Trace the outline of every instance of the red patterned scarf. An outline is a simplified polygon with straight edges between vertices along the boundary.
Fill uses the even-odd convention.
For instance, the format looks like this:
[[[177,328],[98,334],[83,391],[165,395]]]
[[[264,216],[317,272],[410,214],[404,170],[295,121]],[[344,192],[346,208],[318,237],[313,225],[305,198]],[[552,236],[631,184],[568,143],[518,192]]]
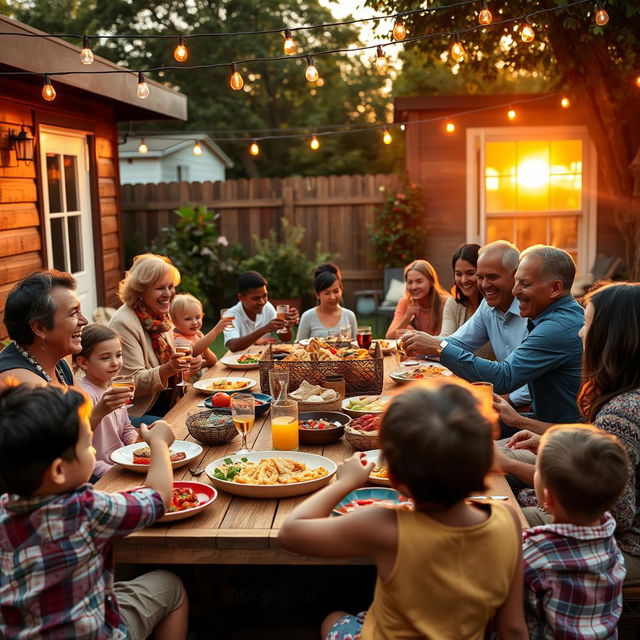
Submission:
[[[161,365],[169,361],[173,351],[163,334],[171,330],[172,326],[167,316],[163,318],[158,318],[151,316],[143,302],[135,302],[133,308],[143,327],[150,335],[153,349]]]

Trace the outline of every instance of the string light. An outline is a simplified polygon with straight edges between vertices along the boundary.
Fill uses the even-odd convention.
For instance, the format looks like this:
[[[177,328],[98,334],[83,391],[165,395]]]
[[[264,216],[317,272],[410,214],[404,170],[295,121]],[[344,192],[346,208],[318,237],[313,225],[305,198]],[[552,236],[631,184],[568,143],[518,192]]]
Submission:
[[[597,10],[595,14],[595,21],[598,26],[602,26],[606,25],[609,21],[609,15],[607,11],[603,8],[601,0],[597,0],[596,6]]]
[[[562,108],[567,109],[570,107],[571,103],[570,99],[568,97],[564,96],[565,97],[562,97],[560,102]]]
[[[406,27],[401,17],[397,17],[394,24],[393,31],[393,38],[397,41],[402,41],[406,37],[407,33]]]
[[[451,55],[455,62],[459,63],[463,61],[465,56],[465,50],[461,42],[460,42],[458,34],[456,33],[453,38],[453,42],[451,46],[450,51]]]
[[[320,146],[320,143],[318,139],[315,135],[313,135],[310,141],[310,148],[314,151],[318,150]]]
[[[533,28],[529,22],[527,18],[524,18],[520,28],[520,36],[523,42],[529,43],[535,39],[535,32]]]
[[[384,130],[383,138],[383,143],[387,145],[391,144],[393,138],[392,137],[388,129],[386,127]]]
[[[92,52],[89,46],[89,39],[85,34],[83,37],[83,42],[81,51],[80,56],[80,62],[84,65],[89,65],[93,63],[94,57]]]
[[[640,75],[638,75],[637,77],[636,75],[635,82],[636,86],[640,87]]]
[[[451,134],[455,132],[456,128],[455,123],[450,120],[448,121],[447,121],[445,125],[445,129],[446,133]]]
[[[178,45],[174,48],[173,56],[176,61],[181,63],[186,61],[188,57],[188,50],[185,43],[183,35],[180,35]]]
[[[260,152],[260,148],[257,142],[253,141],[249,147],[249,151],[250,155],[254,156],[258,156]]]
[[[491,24],[493,20],[492,14],[488,7],[486,0],[483,0],[483,7],[478,16],[479,24],[486,26]]]
[[[516,119],[517,115],[516,109],[510,108],[507,113],[507,116],[510,121],[512,121]]]
[[[237,70],[235,63],[231,63],[231,73],[229,82],[230,86],[233,90],[241,90],[244,85],[244,81],[241,75]]]
[[[47,74],[44,75],[44,80],[42,89],[41,94],[44,100],[49,102],[54,100],[56,96],[56,92]]]
[[[405,132],[404,131],[406,130],[406,126],[405,124],[401,124],[400,127],[401,131]]]
[[[140,143],[138,147],[138,152],[141,154],[146,154],[148,151],[148,147],[146,143],[144,138],[141,138]]]
[[[307,66],[305,73],[305,76],[308,82],[315,83],[319,78],[319,74],[317,69],[314,64],[313,60],[311,56],[306,56]]]
[[[145,99],[149,96],[150,92],[149,88],[145,80],[142,72],[138,72],[138,83],[137,87],[136,92],[137,97],[141,99]]]
[[[199,142],[200,141],[196,141],[193,147],[193,154],[196,156],[201,156],[203,152],[202,148]]]
[[[285,29],[284,33],[284,37],[283,50],[286,55],[293,55],[297,53],[297,46],[295,42],[289,29]]]
[[[375,65],[378,73],[383,74],[387,73],[388,66],[388,62],[386,57],[381,46],[378,46],[377,49]]]

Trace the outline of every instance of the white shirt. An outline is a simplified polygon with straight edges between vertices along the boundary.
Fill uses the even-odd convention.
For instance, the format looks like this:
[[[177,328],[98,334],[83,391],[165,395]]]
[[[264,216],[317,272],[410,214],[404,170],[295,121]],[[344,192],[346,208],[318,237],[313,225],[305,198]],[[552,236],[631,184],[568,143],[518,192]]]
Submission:
[[[227,345],[230,340],[245,336],[268,324],[272,320],[277,317],[276,310],[270,302],[267,302],[263,308],[261,313],[256,315],[255,321],[249,318],[244,309],[242,302],[240,301],[228,310],[227,315],[234,317],[233,328],[224,330],[224,344]],[[268,331],[263,335],[268,335]]]

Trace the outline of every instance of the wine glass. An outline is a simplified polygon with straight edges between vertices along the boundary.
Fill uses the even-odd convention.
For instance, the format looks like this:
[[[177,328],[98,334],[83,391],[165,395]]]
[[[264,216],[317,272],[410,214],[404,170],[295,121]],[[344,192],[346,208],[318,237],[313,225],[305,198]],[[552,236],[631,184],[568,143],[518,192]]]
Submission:
[[[192,354],[192,344],[189,340],[179,339],[175,341],[175,352],[182,355],[178,360],[182,363],[186,363],[190,361]],[[184,372],[181,370],[179,375],[180,379],[176,386],[182,387],[186,387],[189,383],[185,381],[184,376]]]
[[[250,394],[237,393],[232,395],[230,400],[232,417],[235,427],[242,437],[242,442],[241,449],[236,452],[238,454],[245,454],[251,451],[247,444],[247,434],[253,429],[255,418],[255,398]]]
[[[356,339],[358,344],[361,349],[367,349],[371,346],[372,340],[372,335],[371,326],[358,326],[357,329]]]

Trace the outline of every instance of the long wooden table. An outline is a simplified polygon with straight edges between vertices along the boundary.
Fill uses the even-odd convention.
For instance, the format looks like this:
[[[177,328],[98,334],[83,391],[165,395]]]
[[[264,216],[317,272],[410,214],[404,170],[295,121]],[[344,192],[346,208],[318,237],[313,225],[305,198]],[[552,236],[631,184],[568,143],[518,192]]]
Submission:
[[[212,505],[192,518],[168,524],[159,524],[128,536],[115,544],[116,561],[131,563],[211,564],[367,564],[368,559],[330,559],[294,554],[280,548],[277,539],[279,528],[291,511],[305,496],[281,499],[250,499],[229,495],[221,491]],[[191,388],[187,393],[165,417],[173,427],[177,439],[195,441],[186,428],[185,419],[206,396]],[[240,445],[239,436],[228,445],[204,447],[202,455],[187,466],[174,471],[174,480],[193,480],[209,482],[205,473],[194,479],[188,469],[205,464],[236,451]],[[115,466],[97,484],[98,490],[115,491],[130,489],[143,483],[144,476]],[[324,446],[300,446],[300,451],[324,455],[338,463],[353,454],[353,448],[342,438],[336,443]],[[268,450],[272,449],[269,414],[257,420],[248,440],[253,450]],[[503,476],[491,473],[487,479],[487,495],[508,495],[511,506],[519,513],[523,526],[527,524],[508,484]],[[248,377],[258,381],[255,391],[259,391],[259,373],[257,369],[234,371],[219,363],[207,372],[207,378],[231,375]],[[384,392],[398,389],[387,373],[397,365],[394,356],[386,356]],[[255,347],[247,351],[259,350]]]

